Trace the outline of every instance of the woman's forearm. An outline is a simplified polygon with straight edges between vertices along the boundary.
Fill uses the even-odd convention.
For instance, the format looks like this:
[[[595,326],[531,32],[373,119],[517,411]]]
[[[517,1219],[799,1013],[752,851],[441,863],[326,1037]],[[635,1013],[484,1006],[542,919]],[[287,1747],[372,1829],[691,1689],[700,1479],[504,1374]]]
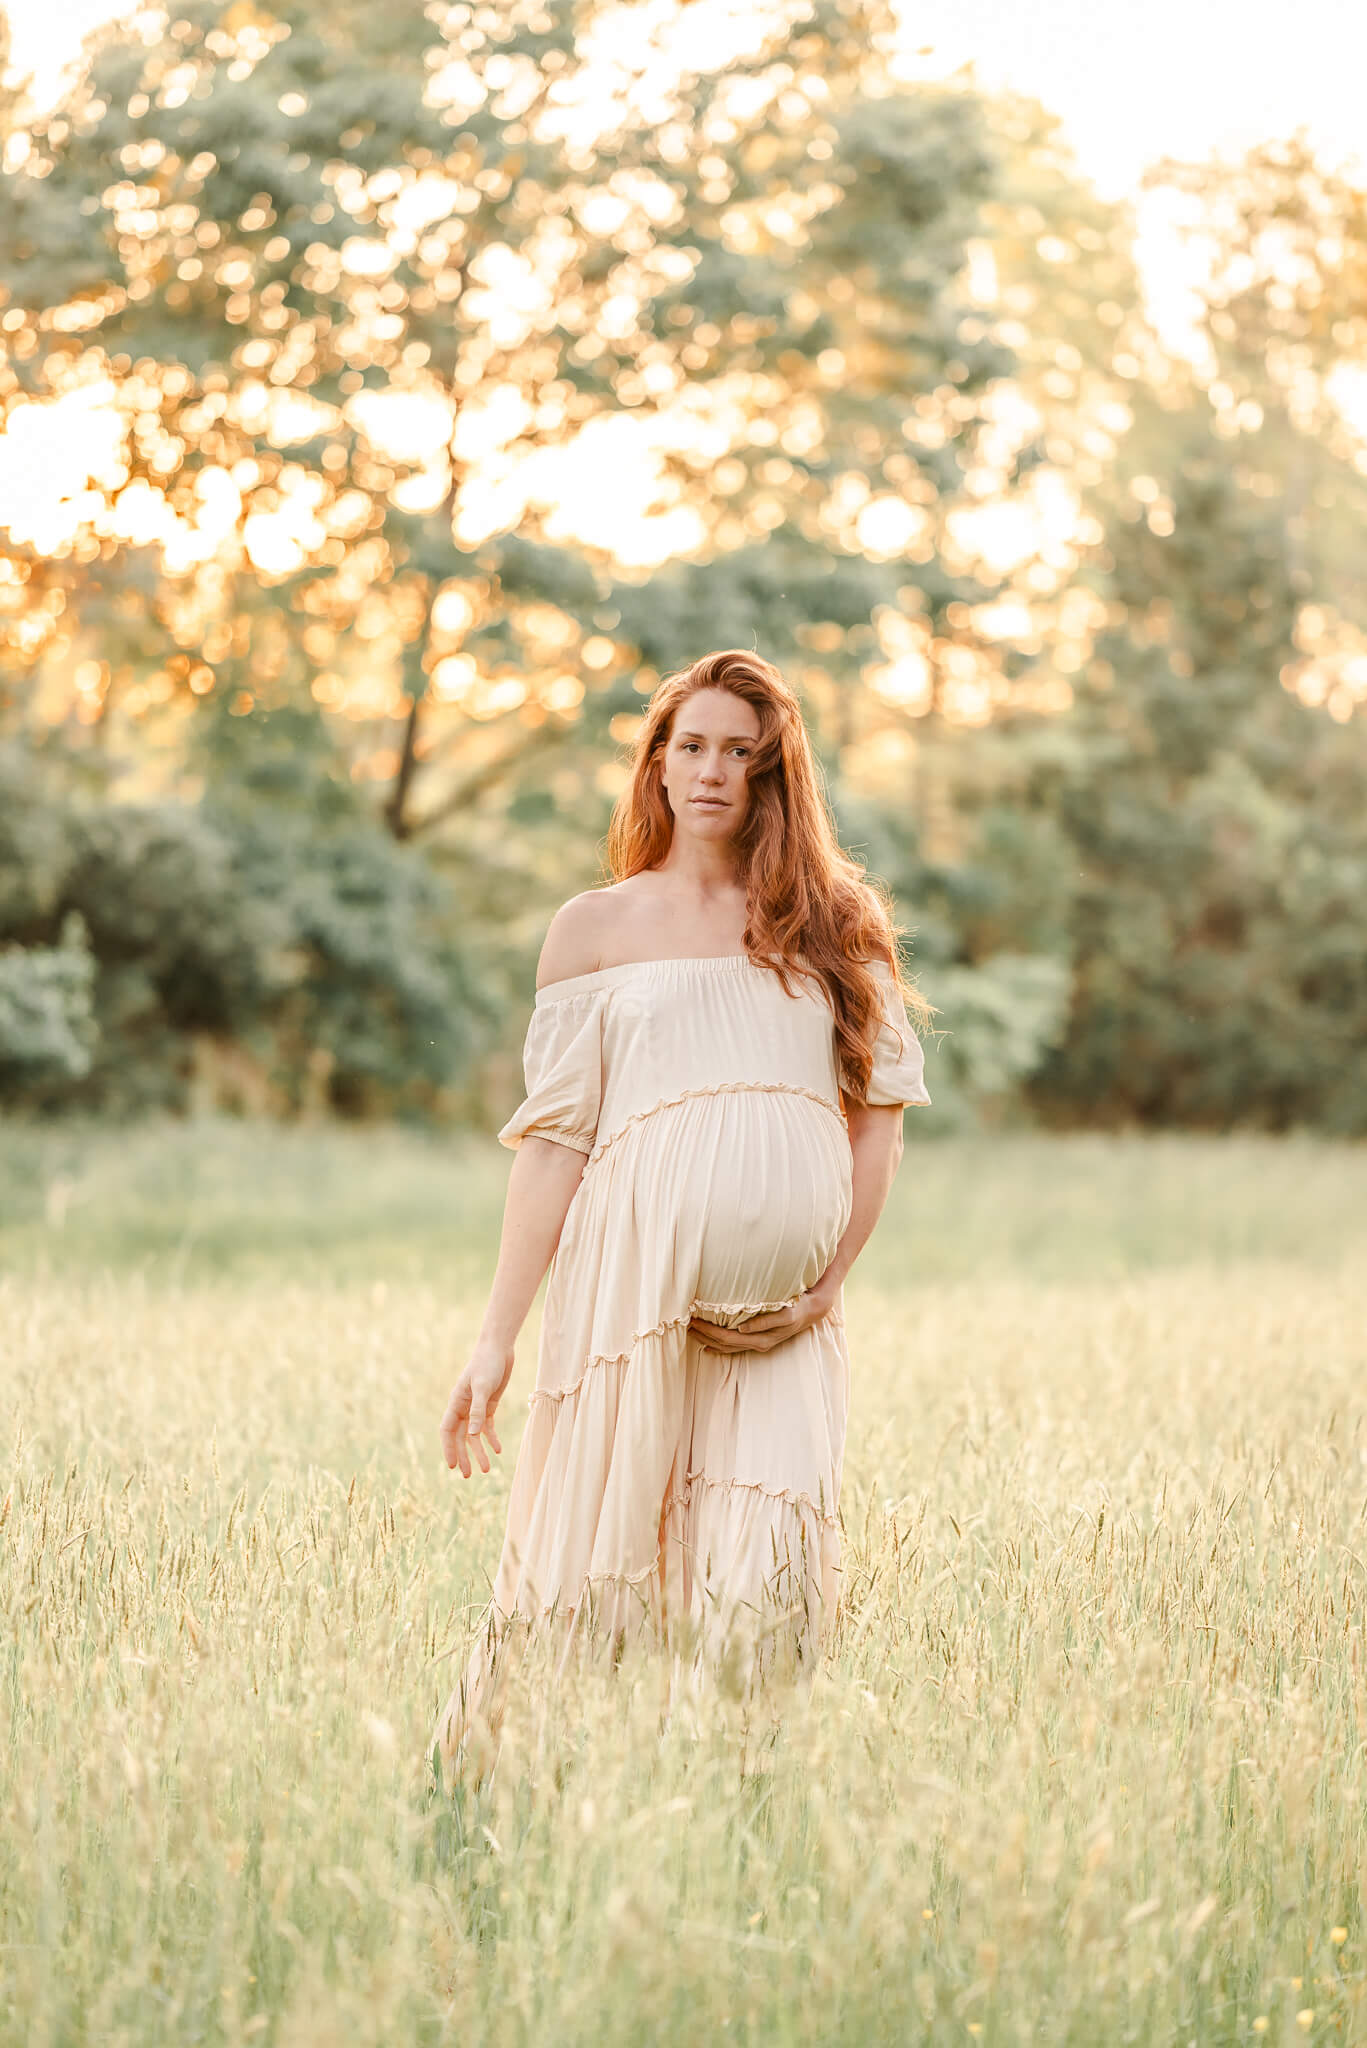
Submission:
[[[902,1105],[868,1105],[852,1108],[847,1119],[852,1158],[852,1203],[849,1223],[837,1246],[831,1262],[812,1292],[834,1299],[882,1213],[902,1155]]]
[[[586,1157],[583,1152],[548,1139],[528,1135],[517,1149],[509,1176],[498,1259],[479,1338],[511,1349],[559,1242],[567,1212],[582,1178]]]

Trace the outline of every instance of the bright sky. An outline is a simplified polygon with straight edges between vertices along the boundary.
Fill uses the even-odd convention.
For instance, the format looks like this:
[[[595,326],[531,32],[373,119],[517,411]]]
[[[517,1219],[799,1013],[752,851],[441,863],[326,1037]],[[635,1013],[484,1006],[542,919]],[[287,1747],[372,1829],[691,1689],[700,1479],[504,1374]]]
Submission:
[[[1163,195],[1137,193],[1145,169],[1166,156],[1198,160],[1215,153],[1237,157],[1258,142],[1303,128],[1324,163],[1367,179],[1361,85],[1367,62],[1367,7],[1362,0],[1297,0],[1294,6],[1251,5],[1245,0],[1074,0],[896,0],[907,38],[903,68],[911,77],[942,76],[969,65],[984,88],[1018,90],[1057,113],[1081,166],[1107,199],[1136,198],[1140,232],[1135,252],[1153,318],[1169,347],[1184,348],[1194,257],[1175,234]]]
[[[1113,198],[1133,189],[1145,165],[1163,154],[1202,154],[1213,148],[1235,149],[1303,125],[1326,157],[1342,164],[1363,150],[1362,81],[1367,63],[1367,9],[1361,0],[1296,0],[1295,6],[1252,6],[1241,0],[1033,0],[899,0],[910,69],[919,76],[973,64],[983,85],[1024,89],[1061,116],[1081,162],[1102,191]],[[86,30],[117,10],[108,0],[8,0],[17,66],[36,73],[40,91],[49,91]]]
[[[931,46],[936,70],[973,62],[981,84],[1023,90],[1060,115],[1081,162],[1102,192],[1113,199],[1134,188],[1145,166],[1164,155],[1202,156],[1215,149],[1237,152],[1260,140],[1304,126],[1325,159],[1343,165],[1363,148],[1362,80],[1367,58],[1367,10],[1360,0],[1297,0],[1293,6],[1251,5],[1245,0],[1036,0],[899,0],[910,49]]]

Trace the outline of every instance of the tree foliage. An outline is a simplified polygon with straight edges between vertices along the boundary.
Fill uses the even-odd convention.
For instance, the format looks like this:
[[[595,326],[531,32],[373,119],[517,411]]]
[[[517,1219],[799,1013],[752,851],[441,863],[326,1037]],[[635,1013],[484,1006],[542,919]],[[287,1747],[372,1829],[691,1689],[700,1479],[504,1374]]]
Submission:
[[[484,998],[451,941],[444,892],[425,864],[375,831],[348,788],[300,788],[298,742],[282,753],[283,777],[257,770],[194,808],[180,803],[108,803],[73,791],[58,759],[27,754],[0,762],[0,983],[0,1085],[15,1103],[115,1111],[185,1107],[195,1094],[283,1112],[329,1107],[346,1112],[438,1109],[443,1085],[460,1068]]]
[[[705,57],[681,5],[631,43],[607,0],[530,0],[375,11],[352,0],[195,0],[98,32],[83,77],[48,115],[0,92],[0,410],[10,446],[37,447],[55,418],[89,420],[84,474],[32,521],[0,531],[0,733],[10,746],[0,890],[0,1095],[32,1103],[188,1102],[207,1087],[276,1107],[461,1109],[505,1088],[533,949],[556,902],[599,879],[598,847],[642,700],[661,674],[716,646],[757,646],[798,684],[844,836],[893,887],[915,932],[913,964],[942,1013],[931,1081],[945,1115],[1366,1128],[1362,911],[1367,625],[1357,564],[1367,464],[1342,381],[1367,317],[1363,194],[1293,141],[1228,164],[1157,167],[1206,262],[1200,349],[1175,359],[1145,317],[1129,210],[1097,198],[1043,108],[1013,96],[912,83],[890,64],[897,21],[880,0],[789,0],[749,11]],[[638,534],[623,526],[616,463],[649,447],[657,481]],[[570,517],[562,483],[577,462],[601,488]]]
[[[266,14],[228,0],[191,0],[149,41],[142,27],[104,32],[76,100],[33,128],[0,250],[15,394],[61,393],[98,374],[113,377],[127,433],[106,487],[114,504],[73,541],[80,567],[119,534],[118,504],[178,523],[166,588],[151,595],[173,699],[231,691],[242,710],[301,686],[368,725],[359,771],[383,788],[382,814],[398,839],[446,825],[494,781],[514,781],[582,721],[590,693],[606,714],[571,739],[601,750],[604,724],[636,704],[633,680],[684,657],[699,597],[736,635],[795,657],[805,627],[874,643],[873,614],[917,594],[932,627],[977,584],[946,573],[934,534],[980,453],[977,393],[1011,367],[1011,352],[984,326],[966,336],[953,289],[996,159],[975,99],[952,91],[888,90],[888,10],[827,0],[779,11],[746,52],[713,70],[682,68],[665,87],[624,78],[588,146],[567,113],[591,82],[584,51],[612,10],[583,3],[389,11],[288,0]],[[504,530],[478,532],[482,464],[468,451],[495,401],[510,415],[498,454],[506,467],[555,454],[622,412],[676,426],[661,489],[691,517],[696,542],[671,578],[627,579],[604,547],[557,539],[535,499]],[[871,502],[917,536],[910,570],[899,545],[873,560],[855,530]],[[258,584],[251,608],[285,615],[260,648],[242,629],[242,573]],[[271,639],[299,645],[307,674],[282,679]],[[419,423],[402,452],[399,401]]]

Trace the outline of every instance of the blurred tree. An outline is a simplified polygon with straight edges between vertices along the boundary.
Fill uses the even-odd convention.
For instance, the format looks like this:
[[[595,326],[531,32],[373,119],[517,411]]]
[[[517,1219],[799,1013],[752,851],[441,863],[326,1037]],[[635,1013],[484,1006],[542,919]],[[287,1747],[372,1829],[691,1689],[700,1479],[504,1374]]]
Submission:
[[[586,4],[392,11],[193,0],[153,32],[147,20],[97,36],[83,85],[11,150],[0,264],[12,396],[61,394],[105,376],[127,425],[126,443],[72,548],[87,563],[139,520],[163,533],[169,579],[158,606],[184,657],[165,668],[176,694],[231,687],[244,711],[277,686],[269,666],[221,683],[246,573],[287,607],[318,698],[365,734],[356,772],[384,787],[383,814],[399,839],[444,824],[572,739],[572,781],[589,782],[639,682],[699,650],[693,619],[708,616],[709,642],[760,641],[779,659],[805,652],[814,702],[837,749],[853,737],[859,657],[877,651],[872,613],[920,606],[933,631],[979,584],[944,572],[938,537],[979,451],[980,394],[1012,361],[997,335],[965,328],[955,283],[995,159],[972,94],[892,89],[885,68],[895,20],[883,5],[816,0],[750,23],[736,53],[635,76],[601,49],[612,10]],[[523,481],[512,520],[489,520],[490,449],[506,479],[623,410],[651,416],[666,438],[665,498],[691,519],[692,557],[665,576],[621,578],[609,547],[564,540]]]
[[[877,620],[893,656],[863,694],[859,743],[841,760],[846,785],[913,807],[923,856],[938,867],[971,859],[970,814],[959,801],[961,784],[978,776],[983,755],[966,737],[1015,712],[1064,713],[1106,614],[1103,525],[1087,499],[1113,466],[1132,427],[1135,381],[1161,374],[1135,267],[1130,209],[1100,199],[1072,156],[1054,117],[1029,98],[999,94],[980,103],[997,168],[966,250],[958,333],[970,345],[988,341],[1009,359],[981,396],[982,429],[975,435],[961,493],[947,503],[934,535],[936,568],[961,586],[939,607],[902,606]],[[963,959],[979,958],[978,941],[962,933]],[[921,430],[932,439],[941,426],[930,416]]]
[[[0,1102],[52,1088],[64,1094],[72,1082],[82,1080],[89,1071],[97,1032],[91,1007],[96,965],[89,951],[80,919],[73,914],[65,923],[56,946],[0,947]]]
[[[1063,474],[1078,491],[1079,570],[1060,590],[1060,625],[1040,666],[1037,708],[1018,693],[985,730],[963,734],[944,764],[951,785],[949,859],[915,843],[899,862],[906,899],[925,909],[918,947],[948,1023],[967,1017],[977,1065],[987,997],[1015,953],[1071,966],[1072,1000],[1035,1040],[1039,1059],[1019,1069],[1034,1108],[1060,1120],[1367,1129],[1367,1093],[1356,1052],[1367,1035],[1367,734],[1353,712],[1367,685],[1360,579],[1348,572],[1363,517],[1363,446],[1332,396],[1349,327],[1317,317],[1322,301],[1345,309],[1361,195],[1329,179],[1330,202],[1303,154],[1272,150],[1191,188],[1224,237],[1210,244],[1209,351],[1193,364],[1164,357],[1120,291],[1086,320],[1078,303],[1052,305],[1072,318],[1077,356],[1106,369],[1105,327],[1117,334],[1110,366],[1129,386],[1122,401],[1101,387],[1100,442],[1078,441]],[[1293,317],[1267,223],[1291,214],[1304,243],[1292,269],[1304,307]],[[1011,244],[1000,221],[992,252],[1000,280]],[[1051,217],[1043,206],[1039,248],[1058,258]],[[1052,686],[1071,715],[1043,719]],[[1017,273],[1029,271],[1029,243],[1018,241]],[[1036,341],[1020,343],[1024,385]],[[1067,182],[1045,184],[1057,209]]]
[[[946,1013],[950,1093],[1002,1101],[1030,1077],[1035,1105],[1055,1118],[1362,1123],[1348,1050],[1360,1028],[1361,725],[1367,646],[1356,560],[1367,468],[1340,373],[1361,339],[1362,198],[1292,145],[1169,176],[1208,249],[1205,363],[1169,361],[1144,322],[1128,210],[1100,202],[1037,104],[892,78],[893,11],[871,0],[799,0],[739,18],[705,52],[687,5],[655,12],[633,43],[605,0],[397,10],[193,0],[96,36],[83,83],[41,120],[1,94],[0,405],[14,446],[56,414],[90,427],[71,495],[0,552],[0,716],[31,734],[63,853],[45,894],[46,828],[30,803],[9,860],[39,894],[6,924],[14,1042],[37,1043],[80,998],[69,913],[84,918],[94,965],[91,1100],[123,1070],[187,1085],[186,1045],[249,1039],[295,1101],[318,1052],[335,1103],[394,1101],[456,1072],[478,1004],[498,1004],[557,897],[590,883],[625,741],[658,674],[716,645],[758,645],[801,686],[845,835],[913,908],[917,959]],[[577,530],[559,507],[566,461],[618,462],[632,415],[658,462],[659,568],[606,518]],[[180,868],[189,926],[156,892]],[[441,890],[405,843],[418,838],[445,872]]]
[[[1357,1053],[1367,1035],[1367,730],[1354,712],[1367,693],[1367,636],[1356,538],[1367,515],[1367,451],[1341,404],[1340,373],[1362,341],[1367,271],[1363,192],[1322,170],[1298,141],[1257,149],[1240,165],[1162,166],[1153,175],[1185,196],[1207,267],[1197,359],[1136,384],[1133,428],[1088,505],[1103,526],[1105,618],[1068,732],[1036,737],[1021,757],[1029,799],[1076,851],[1069,923],[1075,982],[1070,1029],[1043,1065],[1030,1091],[1042,1109],[1068,1118],[1367,1129],[1367,1094]]]
[[[1304,136],[1265,143],[1237,162],[1160,163],[1150,175],[1185,204],[1180,224],[1202,271],[1199,375],[1214,412],[1212,430],[1244,485],[1278,506],[1287,580],[1299,609],[1290,652],[1296,689],[1308,703],[1327,703],[1334,717],[1346,720],[1367,697],[1367,588],[1361,572],[1361,533],[1367,518],[1367,409],[1360,375],[1367,344],[1367,188],[1317,162]]]
[[[1019,797],[1073,852],[1066,892],[1074,990],[1069,1027],[1030,1085],[1037,1106],[1067,1120],[1287,1127],[1304,1123],[1357,1134],[1367,1129],[1367,1085],[1359,1055],[1367,1029],[1367,729],[1308,708],[1278,679],[1293,675],[1297,600],[1280,505],[1253,486],[1217,431],[1218,413],[1198,399],[1180,412],[1150,411],[1126,457],[1147,463],[1138,499],[1120,477],[1107,533],[1115,623],[1102,633],[1067,725],[1019,738]]]
[[[1064,316],[1073,329],[1063,370],[1099,372],[1092,412],[1100,439],[1080,436],[1081,402],[1039,433],[1040,469],[1051,468],[1049,438],[1074,434],[1058,473],[1078,494],[1077,571],[1060,584],[1055,631],[1045,640],[1034,706],[1019,689],[984,729],[963,731],[934,757],[947,782],[946,821],[931,842],[863,806],[861,832],[918,917],[917,951],[948,1030],[939,1096],[957,1114],[961,1072],[979,1106],[992,1098],[991,1067],[1014,1053],[1032,1107],[1058,1120],[1367,1129],[1367,1096],[1356,1051],[1367,1036],[1367,737],[1353,711],[1367,679],[1367,648],[1355,627],[1362,586],[1347,573],[1364,510],[1362,445],[1331,399],[1345,327],[1327,328],[1312,390],[1299,398],[1269,337],[1287,317],[1265,250],[1264,301],[1251,294],[1235,320],[1217,283],[1207,308],[1215,340],[1242,347],[1237,385],[1213,354],[1193,365],[1164,357],[1121,288],[1086,315],[1085,295],[1041,301],[1019,343],[1018,392],[1031,391],[1037,418],[1070,394],[1038,366]],[[1068,180],[1041,176],[1028,152],[1013,173],[1038,193],[1036,258],[1058,262]],[[999,304],[1032,269],[1031,244],[998,212],[991,252]],[[1342,290],[1356,202],[1337,188],[1341,233],[1319,252],[1340,278],[1300,285],[1310,308]],[[1256,277],[1225,187],[1210,197],[1231,246],[1215,277]],[[1229,181],[1247,204],[1266,184],[1263,154]],[[1028,564],[1017,597],[1038,619],[1040,564]],[[1300,210],[1322,220],[1325,207],[1312,181]],[[1297,516],[1307,490],[1318,516]]]
[[[279,1114],[324,1106],[348,1113],[441,1109],[468,1058],[483,999],[450,942],[451,910],[436,879],[414,851],[394,846],[374,830],[353,791],[320,774],[308,734],[275,732],[273,745],[256,740],[243,773],[203,804],[103,802],[72,789],[59,745],[0,754],[0,1105],[42,1109],[75,1106],[122,1113],[186,1106],[193,1094]]]

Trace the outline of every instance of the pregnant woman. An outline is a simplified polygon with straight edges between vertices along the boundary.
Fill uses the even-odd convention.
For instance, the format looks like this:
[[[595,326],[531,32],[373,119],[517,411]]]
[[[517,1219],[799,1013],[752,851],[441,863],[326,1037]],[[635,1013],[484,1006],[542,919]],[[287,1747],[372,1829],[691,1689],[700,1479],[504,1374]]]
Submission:
[[[498,1264],[482,1329],[440,1424],[446,1463],[467,1478],[502,1449],[494,1418],[512,1371],[515,1338],[549,1264],[535,1389],[514,1472],[504,1546],[480,1640],[438,1720],[434,1743],[445,1765],[497,1734],[508,1639],[520,1628],[613,1643],[642,1626],[689,1650],[697,1672],[738,1654],[749,1680],[779,1668],[809,1671],[835,1606],[840,1557],[837,1515],[850,1380],[842,1283],[879,1217],[902,1151],[902,1106],[927,1104],[920,1046],[906,1015],[925,1021],[929,1006],[901,980],[888,906],[838,847],[796,698],[776,669],[755,654],[713,653],[660,683],[648,705],[607,841],[613,884],[571,899],[555,916],[543,946],[525,1051],[526,1099],[499,1135],[514,1150]]]

